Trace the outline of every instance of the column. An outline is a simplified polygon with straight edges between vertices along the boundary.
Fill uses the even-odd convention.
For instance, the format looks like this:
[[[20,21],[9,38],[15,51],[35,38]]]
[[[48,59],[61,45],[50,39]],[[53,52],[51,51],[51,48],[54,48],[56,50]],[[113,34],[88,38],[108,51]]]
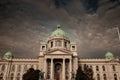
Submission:
[[[69,76],[70,74],[69,79],[71,79],[72,69],[72,62],[70,57],[69,62]]]
[[[46,80],[47,70],[47,66],[46,68],[47,64],[47,59],[45,57],[44,62],[44,77]]]
[[[62,68],[63,76],[63,80],[65,80],[65,59],[63,59],[63,70]]]
[[[53,80],[53,59],[51,57],[51,75],[50,76],[51,80]]]

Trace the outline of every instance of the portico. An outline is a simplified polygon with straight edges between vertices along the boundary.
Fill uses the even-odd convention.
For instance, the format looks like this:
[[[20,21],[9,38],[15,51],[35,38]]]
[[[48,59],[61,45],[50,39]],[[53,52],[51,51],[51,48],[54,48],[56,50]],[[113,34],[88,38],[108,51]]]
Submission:
[[[71,78],[72,65],[72,61],[70,60],[72,60],[71,56],[65,56],[67,57],[61,56],[60,55],[59,58],[57,57],[58,58],[54,57],[49,58],[51,57],[46,57],[45,59],[45,63],[43,64],[47,64],[45,66],[46,69],[45,70],[46,73],[45,74],[46,79],[53,80],[70,80]]]

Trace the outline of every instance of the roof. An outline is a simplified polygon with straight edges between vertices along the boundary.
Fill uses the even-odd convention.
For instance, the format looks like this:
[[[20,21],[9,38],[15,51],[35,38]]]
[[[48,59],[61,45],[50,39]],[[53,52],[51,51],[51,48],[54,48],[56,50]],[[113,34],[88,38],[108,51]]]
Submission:
[[[68,37],[66,33],[67,32],[65,32],[61,29],[60,25],[56,27],[58,28],[54,31],[52,33],[50,36],[51,37],[57,37],[58,36],[66,38]]]

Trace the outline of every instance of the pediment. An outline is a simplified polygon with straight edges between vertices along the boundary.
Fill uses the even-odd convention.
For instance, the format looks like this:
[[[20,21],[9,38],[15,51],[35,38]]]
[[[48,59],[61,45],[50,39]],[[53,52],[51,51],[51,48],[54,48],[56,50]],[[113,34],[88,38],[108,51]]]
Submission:
[[[48,51],[47,54],[58,54],[56,55],[61,54],[59,55],[64,54],[62,55],[67,54],[71,55],[72,53],[70,51],[57,49],[56,50]]]

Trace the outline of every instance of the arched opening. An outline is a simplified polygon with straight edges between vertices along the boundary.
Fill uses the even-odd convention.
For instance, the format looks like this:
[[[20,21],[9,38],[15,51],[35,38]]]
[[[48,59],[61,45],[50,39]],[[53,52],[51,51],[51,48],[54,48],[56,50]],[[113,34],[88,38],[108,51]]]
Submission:
[[[0,80],[3,80],[3,73],[1,73],[0,76]]]
[[[11,72],[10,79],[11,80],[13,80],[14,76],[13,72],[12,74]]]
[[[54,70],[55,74],[55,80],[63,80],[60,78],[62,78],[61,74],[62,76],[62,67],[60,63],[56,63],[55,66]]]
[[[18,73],[16,79],[16,80],[20,80],[20,73]]]

